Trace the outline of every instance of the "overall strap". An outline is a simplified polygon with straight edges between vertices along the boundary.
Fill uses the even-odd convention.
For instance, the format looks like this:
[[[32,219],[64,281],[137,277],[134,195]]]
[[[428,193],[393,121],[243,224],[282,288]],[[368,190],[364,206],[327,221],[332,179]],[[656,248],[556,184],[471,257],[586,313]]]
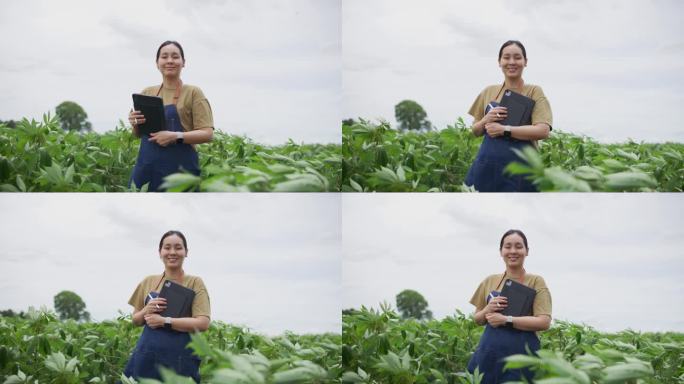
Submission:
[[[173,98],[173,100],[172,104],[175,105],[177,104],[180,94],[183,82],[179,79],[179,83]],[[163,82],[162,85],[160,85],[159,89],[156,95],[158,97],[163,87]]]

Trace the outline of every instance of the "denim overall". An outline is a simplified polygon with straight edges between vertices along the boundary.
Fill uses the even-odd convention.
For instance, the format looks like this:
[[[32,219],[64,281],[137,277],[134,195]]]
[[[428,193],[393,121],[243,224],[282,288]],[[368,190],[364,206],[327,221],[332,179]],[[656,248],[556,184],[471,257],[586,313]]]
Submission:
[[[125,377],[142,378],[151,378],[161,380],[157,367],[161,365],[174,370],[177,374],[192,377],[198,384],[200,380],[199,371],[200,359],[192,354],[192,350],[185,347],[191,340],[189,333],[162,328],[153,329],[145,325],[142,333],[125,368],[124,373]],[[158,296],[157,292],[152,291],[145,300],[145,306],[150,299]]]
[[[534,375],[528,368],[502,371],[505,363],[502,359],[515,354],[527,354],[526,345],[533,354],[540,349],[540,342],[534,331],[525,331],[503,326],[495,328],[487,323],[477,348],[470,360],[467,367],[468,371],[472,373],[479,366],[479,373],[484,373],[482,384],[496,384],[508,381],[521,381],[524,376],[531,383]],[[493,291],[488,295],[487,302],[494,297],[499,296],[500,291]]]
[[[510,149],[515,148],[521,151],[524,147],[532,145],[530,141],[504,137],[492,138],[485,132],[483,141],[476,157],[466,176],[465,184],[469,186],[474,186],[477,191],[482,192],[538,192],[533,183],[526,179],[526,175],[516,175],[512,176],[504,174],[504,168],[510,163],[514,161],[524,162]],[[485,115],[491,108],[499,106],[497,102],[490,102],[485,110]]]
[[[191,145],[183,143],[171,144],[165,147],[149,140],[149,135],[141,133],[141,142],[137,160],[129,184],[129,188],[133,182],[137,188],[141,188],[144,184],[149,183],[148,191],[154,192],[158,191],[164,177],[183,170],[199,176],[200,172],[197,152]],[[177,109],[176,104],[182,85],[179,85],[173,104],[164,105],[166,125],[166,130],[174,132],[184,132]],[[160,86],[157,97],[161,90]]]

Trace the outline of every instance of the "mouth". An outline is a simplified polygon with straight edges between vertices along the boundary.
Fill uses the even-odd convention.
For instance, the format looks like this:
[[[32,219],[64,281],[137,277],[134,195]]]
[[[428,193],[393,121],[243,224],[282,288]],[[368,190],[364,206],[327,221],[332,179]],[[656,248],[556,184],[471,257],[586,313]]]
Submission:
[[[521,258],[518,256],[509,256],[507,257],[509,261],[514,262],[518,261]]]
[[[177,257],[167,257],[167,261],[172,262],[176,262],[180,259]]]

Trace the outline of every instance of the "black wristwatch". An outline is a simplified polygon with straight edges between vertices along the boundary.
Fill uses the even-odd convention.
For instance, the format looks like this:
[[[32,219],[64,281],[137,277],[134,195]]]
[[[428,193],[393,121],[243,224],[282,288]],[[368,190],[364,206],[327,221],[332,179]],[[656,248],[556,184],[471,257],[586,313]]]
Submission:
[[[179,144],[183,144],[184,142],[184,133],[182,132],[176,132],[176,143]]]
[[[504,134],[503,132],[504,137],[509,138],[511,137],[511,127],[509,126],[505,126],[504,129]]]
[[[167,329],[172,329],[171,317],[165,317],[164,328]]]

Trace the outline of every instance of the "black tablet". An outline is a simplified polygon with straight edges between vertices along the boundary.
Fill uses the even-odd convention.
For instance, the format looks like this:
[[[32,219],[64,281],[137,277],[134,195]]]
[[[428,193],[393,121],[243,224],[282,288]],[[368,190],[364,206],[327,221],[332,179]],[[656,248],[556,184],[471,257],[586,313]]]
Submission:
[[[161,97],[143,95],[141,94],[132,94],[133,99],[134,109],[137,111],[141,111],[145,118],[145,124],[138,124],[138,130],[141,135],[166,130],[165,118],[163,101]]]
[[[535,104],[535,100],[507,89],[504,94],[499,105],[507,108],[507,117],[502,121],[498,122],[503,125],[517,126],[530,125],[532,112]]]
[[[504,283],[504,287],[499,295],[507,298],[507,307],[501,312],[503,315],[518,316],[532,316],[534,299],[536,295],[536,290],[508,278]]]
[[[180,318],[192,316],[192,306],[195,295],[194,291],[181,285],[168,280],[166,280],[163,285],[159,295],[160,298],[166,298],[167,302],[167,307],[160,315],[164,317]]]

